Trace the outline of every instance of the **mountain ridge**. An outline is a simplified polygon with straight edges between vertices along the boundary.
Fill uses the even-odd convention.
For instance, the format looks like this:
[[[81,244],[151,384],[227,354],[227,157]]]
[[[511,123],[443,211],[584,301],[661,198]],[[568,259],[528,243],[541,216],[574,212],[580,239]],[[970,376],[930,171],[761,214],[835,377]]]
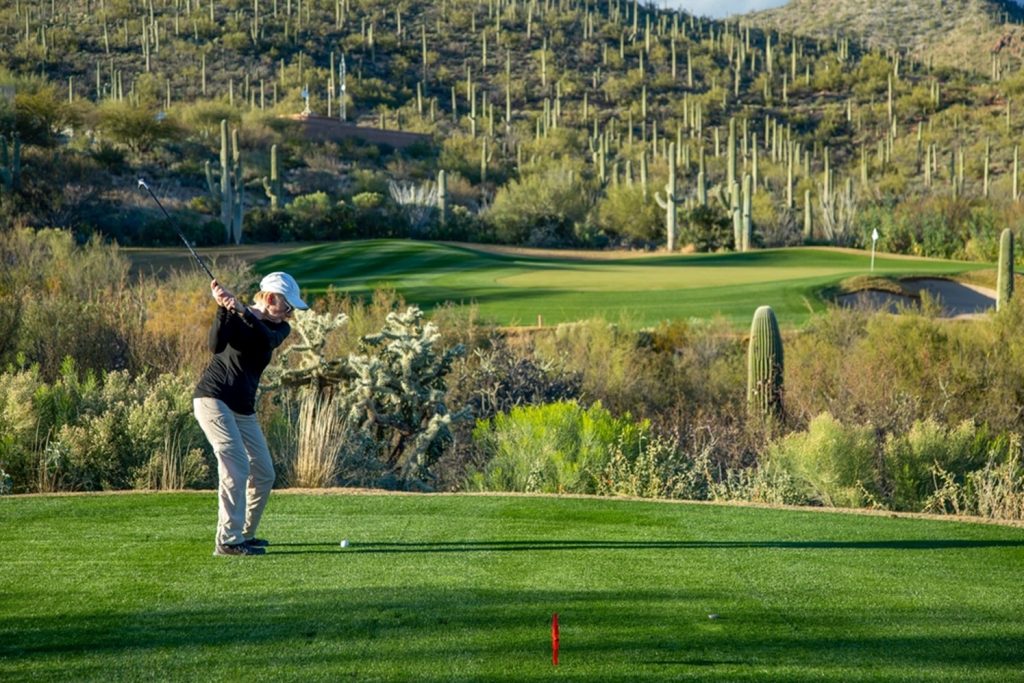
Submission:
[[[791,0],[782,7],[742,15],[744,20],[757,26],[820,39],[842,37],[853,39],[868,47],[884,51],[901,50],[922,61],[938,67],[957,67],[987,73],[992,69],[994,60],[998,67],[1011,60],[1020,59],[1024,53],[1024,7],[1008,0],[907,0],[898,4],[885,0]]]

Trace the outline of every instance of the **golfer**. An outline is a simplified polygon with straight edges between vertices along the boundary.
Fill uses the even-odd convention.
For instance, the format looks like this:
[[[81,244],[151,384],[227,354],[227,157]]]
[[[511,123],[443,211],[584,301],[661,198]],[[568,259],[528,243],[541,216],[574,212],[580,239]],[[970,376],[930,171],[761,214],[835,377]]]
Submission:
[[[193,405],[196,418],[213,449],[218,463],[218,520],[214,555],[239,556],[263,555],[268,542],[255,536],[275,478],[271,456],[255,412],[256,393],[262,372],[270,362],[273,350],[282,344],[292,330],[287,321],[295,309],[307,309],[295,280],[288,273],[274,272],[262,279],[252,307],[247,307],[215,280],[211,281],[212,294],[218,305],[217,313],[209,334],[209,348],[214,355],[205,369],[194,393]]]

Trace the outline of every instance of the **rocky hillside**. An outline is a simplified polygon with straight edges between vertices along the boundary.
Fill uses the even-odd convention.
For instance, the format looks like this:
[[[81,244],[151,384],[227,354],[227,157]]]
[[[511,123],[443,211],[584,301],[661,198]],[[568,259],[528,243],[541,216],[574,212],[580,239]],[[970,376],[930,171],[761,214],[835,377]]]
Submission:
[[[990,74],[995,56],[998,69],[1017,69],[1024,51],[1024,11],[1018,3],[1005,0],[857,0],[791,0],[783,7],[745,15],[756,25],[819,38],[845,36],[882,50],[900,49],[936,66],[964,67]]]

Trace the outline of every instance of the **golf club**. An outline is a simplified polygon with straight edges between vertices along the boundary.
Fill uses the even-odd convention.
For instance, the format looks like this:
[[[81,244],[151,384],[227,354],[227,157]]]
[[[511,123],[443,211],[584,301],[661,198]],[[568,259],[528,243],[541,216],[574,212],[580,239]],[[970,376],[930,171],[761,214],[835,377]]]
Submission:
[[[175,226],[175,230],[193,257],[210,278],[212,280],[216,279],[204,262],[193,248],[188,240],[182,232]],[[167,220],[173,223],[170,216],[157,197],[151,188],[141,177],[138,181],[138,187],[145,188],[161,210]]]
[[[189,251],[196,261],[209,277],[211,281],[216,280],[216,278],[198,254],[193,248],[189,241],[172,220],[167,211],[163,206],[149,185],[141,178],[138,181],[138,187],[146,189],[163,213],[166,219],[174,225],[175,230]],[[232,311],[240,316],[244,316],[246,306],[236,299],[237,305],[241,307]]]

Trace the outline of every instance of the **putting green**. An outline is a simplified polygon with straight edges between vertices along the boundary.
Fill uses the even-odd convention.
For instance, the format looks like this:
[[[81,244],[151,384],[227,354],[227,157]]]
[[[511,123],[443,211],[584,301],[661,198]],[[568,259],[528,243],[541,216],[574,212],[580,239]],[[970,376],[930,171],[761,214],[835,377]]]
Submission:
[[[773,249],[744,253],[697,255],[664,255],[592,260],[552,252],[546,257],[494,253],[470,247],[402,240],[373,240],[319,245],[265,258],[256,265],[260,272],[277,269],[290,271],[312,297],[332,289],[365,298],[378,288],[396,289],[407,301],[429,310],[448,302],[477,304],[482,319],[502,325],[534,324],[539,316],[548,324],[600,317],[638,327],[654,325],[663,320],[724,317],[738,328],[746,327],[755,308],[771,304],[784,327],[796,327],[827,305],[818,292],[848,277],[870,273],[870,254],[861,251],[814,248]],[[983,264],[882,255],[876,258],[874,274],[893,276],[947,276],[992,266]]]

